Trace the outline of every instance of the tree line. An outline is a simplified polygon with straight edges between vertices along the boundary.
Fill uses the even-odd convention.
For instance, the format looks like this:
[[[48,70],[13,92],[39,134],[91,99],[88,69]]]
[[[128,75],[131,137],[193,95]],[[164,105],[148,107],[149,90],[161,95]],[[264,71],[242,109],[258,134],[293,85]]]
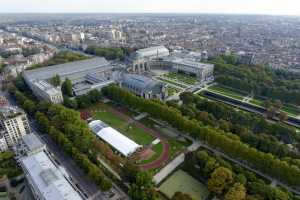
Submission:
[[[129,52],[124,48],[106,48],[95,46],[89,46],[85,51],[86,53],[103,57],[107,59],[108,60],[116,60],[114,59],[124,60],[127,53]]]
[[[61,105],[57,105],[46,102],[36,102],[35,100],[31,99],[14,87],[9,90],[11,95],[15,98],[18,104],[27,112],[34,116],[38,124],[41,131],[48,133],[59,146],[69,155],[73,158],[76,162],[92,180],[94,180],[101,189],[106,190],[110,189],[112,185],[110,181],[104,175],[103,171],[98,167],[100,164],[98,160],[99,153],[111,162],[113,165],[117,166],[122,163],[122,159],[113,153],[110,147],[105,143],[99,140],[90,132],[89,128],[85,122],[81,120],[79,112],[69,109],[68,109]]]
[[[272,155],[260,151],[247,145],[231,135],[223,131],[218,130],[208,126],[206,126],[194,119],[190,119],[182,115],[178,109],[170,107],[163,103],[156,100],[148,100],[138,97],[123,89],[122,89],[115,85],[110,85],[102,90],[104,95],[113,100],[126,106],[136,109],[140,111],[149,113],[152,117],[163,120],[179,130],[190,135],[191,136],[202,141],[234,158],[242,161],[257,169],[290,185],[298,187],[300,186],[300,170],[297,166],[289,164],[288,162],[280,160]]]

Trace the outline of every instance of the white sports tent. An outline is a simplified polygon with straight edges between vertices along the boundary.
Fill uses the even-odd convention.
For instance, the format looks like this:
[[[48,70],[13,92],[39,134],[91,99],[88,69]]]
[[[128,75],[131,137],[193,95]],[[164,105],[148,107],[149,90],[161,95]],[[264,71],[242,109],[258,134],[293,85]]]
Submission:
[[[137,149],[141,147],[141,145],[139,145],[130,139],[111,127],[107,126],[106,124],[99,120],[95,120],[89,123],[90,128],[93,132],[95,134],[113,147],[123,155],[127,157],[128,156],[135,152]]]

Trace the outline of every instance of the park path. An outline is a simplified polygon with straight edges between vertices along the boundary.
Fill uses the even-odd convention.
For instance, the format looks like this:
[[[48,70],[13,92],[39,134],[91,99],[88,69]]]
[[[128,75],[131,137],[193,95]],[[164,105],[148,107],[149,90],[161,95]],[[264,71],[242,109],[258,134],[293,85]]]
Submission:
[[[166,139],[167,138],[162,137],[161,134],[150,128],[128,116],[129,115],[122,113],[126,111],[118,110],[117,110],[108,106],[104,105],[102,108],[120,117],[128,122],[128,124],[133,124],[138,127],[144,130],[151,135],[156,138],[159,138],[163,146],[163,151],[159,158],[150,163],[144,164],[138,166],[143,170],[148,170],[157,168],[163,165],[168,161],[170,153],[170,145]]]
[[[167,165],[156,174],[155,175],[153,178],[154,182],[158,185],[161,182],[167,177],[179,166],[185,161],[185,153],[190,152],[196,151],[201,145],[201,143],[197,141],[195,141],[187,148],[186,152],[182,153],[179,155],[174,159]]]

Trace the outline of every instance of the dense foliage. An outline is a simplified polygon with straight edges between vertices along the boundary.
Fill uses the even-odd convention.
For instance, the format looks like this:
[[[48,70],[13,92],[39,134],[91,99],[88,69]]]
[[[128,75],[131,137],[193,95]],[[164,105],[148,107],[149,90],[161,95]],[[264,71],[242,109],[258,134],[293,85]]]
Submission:
[[[221,56],[211,61],[211,63],[215,64],[215,71],[216,81],[221,84],[241,91],[246,92],[249,94],[252,93],[257,96],[270,99],[276,99],[280,100],[285,103],[289,103],[293,104],[300,105],[300,78],[299,74],[294,73],[281,70],[275,70],[265,67],[257,66],[253,66],[237,65],[236,60],[231,58],[232,56],[227,57],[225,56]]]
[[[66,78],[64,82],[62,83],[61,90],[63,94],[64,95],[70,97],[72,97],[73,96],[72,83],[70,79]]]
[[[183,105],[179,106],[173,102],[168,102],[168,105],[176,108],[180,110],[182,114],[191,118],[199,121],[206,125],[219,128],[221,130],[233,133],[239,136],[242,141],[264,152],[271,153],[282,158],[287,157],[300,158],[300,154],[290,148],[285,144],[293,144],[297,147],[300,142],[300,135],[296,133],[296,130],[281,123],[272,123],[260,116],[247,112],[240,111],[219,102],[209,101],[191,93],[185,92],[180,95],[181,100],[183,101]],[[299,168],[300,166],[300,160],[297,161]]]
[[[198,150],[200,151],[188,154],[186,161],[184,164],[183,169],[185,170],[199,180],[203,182],[207,183],[209,191],[214,195],[216,195],[222,199],[229,200],[235,200],[250,199],[263,200],[261,199],[270,200],[284,200],[293,199],[293,195],[277,188],[271,186],[263,180],[259,178],[254,174],[237,166],[232,164],[213,154],[204,150]]]
[[[228,155],[244,162],[267,174],[293,186],[300,186],[300,170],[296,165],[292,165],[285,161],[282,161],[270,154],[264,153],[254,148],[252,148],[242,142],[232,134],[227,133],[204,125],[195,120],[191,120],[182,115],[180,111],[174,108],[170,107],[163,103],[151,100],[146,100],[136,96],[125,90],[113,85],[103,88],[103,92],[106,96],[115,101],[140,111],[149,113],[154,118],[163,120],[179,130],[188,134],[193,137],[198,139],[208,144],[213,147],[222,151]]]
[[[60,64],[64,64],[65,63],[77,61],[86,59],[89,57],[82,55],[82,54],[69,51],[61,51],[56,54],[55,54],[53,58],[45,62],[46,63],[38,64],[34,65],[29,68],[30,69],[40,68],[43,67]]]
[[[13,152],[7,151],[5,152],[0,153],[0,180],[3,176],[7,176],[8,178],[12,178],[17,176],[23,173],[21,169],[17,164],[14,158],[15,154]]]
[[[60,86],[61,82],[60,76],[58,75],[56,75],[52,77],[49,82],[51,82],[49,83],[56,87]]]
[[[154,183],[152,179],[152,175],[148,172],[140,172],[136,174],[135,180],[132,184],[129,190],[129,194],[132,199],[135,200],[154,200],[157,198],[157,194],[155,190],[155,186]]]
[[[87,53],[103,57],[107,59],[108,60],[113,60],[118,59],[123,60],[125,57],[126,53],[125,49],[121,48],[105,48],[94,46],[90,46],[84,51]]]

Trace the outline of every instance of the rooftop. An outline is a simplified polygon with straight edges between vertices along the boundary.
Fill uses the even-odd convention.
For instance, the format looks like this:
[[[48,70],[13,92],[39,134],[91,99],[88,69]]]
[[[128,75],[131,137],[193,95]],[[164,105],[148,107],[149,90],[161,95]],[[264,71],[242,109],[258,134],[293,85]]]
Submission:
[[[169,51],[166,47],[162,46],[156,46],[147,48],[143,49],[140,49],[136,51],[137,58],[138,57],[146,57],[155,56],[160,54],[167,55],[165,56],[169,55]]]
[[[5,119],[10,119],[18,116],[19,115],[25,114],[24,111],[17,107],[8,106],[6,107],[1,107],[0,110],[0,118]]]
[[[96,120],[91,122],[90,121],[89,125],[92,131],[99,137],[112,146],[117,150],[124,156],[128,156],[136,151],[141,146],[137,144],[133,141],[119,132],[112,128],[107,126],[106,124],[99,120]]]
[[[60,90],[59,90],[47,82],[42,80],[38,80],[34,82],[34,85],[39,88],[39,89],[44,91],[50,95],[57,95],[55,94],[60,93]]]
[[[58,74],[61,78],[62,77],[74,74],[96,69],[104,67],[109,66],[109,65],[108,61],[104,58],[100,57],[95,57],[95,58],[84,60],[67,63],[63,64],[46,67],[30,70],[24,72],[24,76],[29,80],[34,80],[38,79],[42,80],[49,79]]]
[[[62,174],[46,154],[46,153],[42,151],[38,153],[31,156],[26,157],[21,160],[22,166],[26,169],[35,189],[39,191],[45,200],[59,200],[57,199],[66,200],[80,200],[82,199],[79,195]]]
[[[132,85],[133,86],[139,90],[143,91],[147,91],[152,90],[157,86],[163,87],[163,84],[145,76],[134,74],[123,74],[123,77],[122,82],[128,84]]]
[[[24,136],[23,137],[22,139],[24,143],[25,144],[29,151],[34,151],[34,150],[42,148],[44,145],[37,137],[35,134],[28,134]]]
[[[214,67],[214,65],[212,64],[202,63],[194,61],[187,59],[175,58],[171,58],[169,61],[175,64],[178,64],[187,66],[195,68],[204,69]]]

